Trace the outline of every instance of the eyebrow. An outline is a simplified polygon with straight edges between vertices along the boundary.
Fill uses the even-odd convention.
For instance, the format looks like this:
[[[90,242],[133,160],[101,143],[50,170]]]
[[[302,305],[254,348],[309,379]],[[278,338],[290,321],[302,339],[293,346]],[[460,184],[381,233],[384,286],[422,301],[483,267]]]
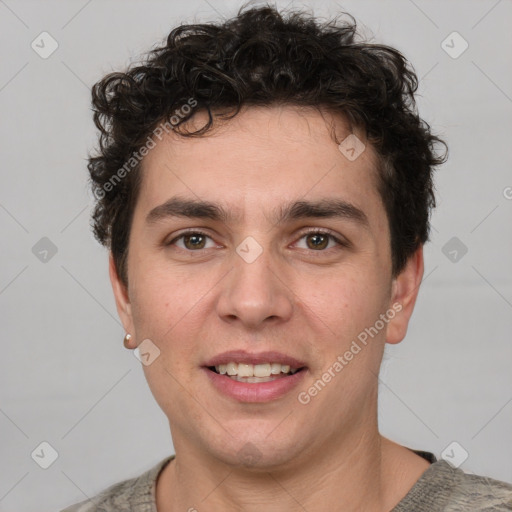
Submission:
[[[369,230],[370,226],[367,216],[362,210],[347,201],[337,198],[325,198],[320,200],[308,201],[293,201],[279,207],[275,210],[273,219],[275,224],[282,224],[295,220],[310,218],[338,218],[352,221]],[[239,220],[241,216],[232,212],[227,211],[222,205],[207,201],[177,197],[172,197],[164,203],[153,208],[146,217],[146,224],[155,224],[167,218],[178,217],[196,219],[207,219],[226,223]]]

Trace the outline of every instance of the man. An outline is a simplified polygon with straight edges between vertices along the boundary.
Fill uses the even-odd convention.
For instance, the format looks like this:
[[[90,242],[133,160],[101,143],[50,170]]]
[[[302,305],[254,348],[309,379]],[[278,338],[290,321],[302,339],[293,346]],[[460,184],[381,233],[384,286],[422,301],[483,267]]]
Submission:
[[[415,111],[416,76],[403,56],[393,48],[357,42],[354,23],[321,25],[303,13],[286,16],[269,7],[243,11],[225,24],[179,27],[170,33],[166,45],[153,51],[142,65],[106,77],[93,88],[94,119],[101,132],[100,154],[90,158],[89,169],[97,203],[93,216],[95,236],[110,249],[110,275],[127,348],[139,348],[149,388],[168,419],[176,455],[164,459],[142,476],[112,486],[90,501],[65,510],[251,511],[367,511],[512,510],[512,485],[464,473],[429,453],[401,446],[380,435],[377,422],[378,374],[386,342],[394,345],[404,339],[423,274],[423,245],[428,239],[430,210],[435,204],[431,172],[445,159],[434,150],[439,140]]]

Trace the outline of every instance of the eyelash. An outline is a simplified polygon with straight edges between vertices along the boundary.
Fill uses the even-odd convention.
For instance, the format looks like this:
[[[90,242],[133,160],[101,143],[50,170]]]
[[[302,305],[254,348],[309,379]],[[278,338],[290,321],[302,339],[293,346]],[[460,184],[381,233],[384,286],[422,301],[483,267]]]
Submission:
[[[308,235],[317,234],[327,236],[332,240],[334,240],[338,245],[337,250],[341,247],[349,248],[349,243],[341,240],[336,236],[330,230],[314,228],[304,232],[303,232],[299,238],[299,240],[303,238]],[[178,236],[173,239],[169,242],[164,244],[166,246],[170,246],[179,240],[186,236],[195,234],[207,237],[211,239],[212,237],[206,233],[198,229],[194,229],[183,232]],[[191,250],[178,248],[191,253],[195,252],[199,252],[205,249]],[[311,252],[323,253],[329,251],[326,249],[316,251],[311,248]],[[336,249],[335,247],[330,249]]]

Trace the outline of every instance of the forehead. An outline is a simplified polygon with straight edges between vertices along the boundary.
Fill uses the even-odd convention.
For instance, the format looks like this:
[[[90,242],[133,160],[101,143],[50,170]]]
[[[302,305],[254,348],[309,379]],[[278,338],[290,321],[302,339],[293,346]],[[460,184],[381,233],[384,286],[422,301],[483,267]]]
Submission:
[[[342,117],[314,109],[289,106],[245,108],[231,120],[216,122],[214,130],[201,137],[183,137],[175,133],[166,134],[147,155],[143,161],[141,197],[142,207],[147,210],[177,194],[198,200],[205,199],[228,205],[230,214],[240,220],[244,218],[247,208],[252,205],[252,215],[257,210],[269,218],[273,217],[280,204],[298,200],[312,200],[316,198],[337,197],[353,204],[358,203],[367,210],[379,207],[380,198],[377,192],[376,155],[360,131],[352,129]],[[191,132],[201,128],[208,120],[207,113],[198,111],[184,127]],[[354,155],[347,151],[355,140],[360,145],[356,148],[359,154],[356,159],[348,158]],[[272,206],[271,211],[265,211],[264,205]]]

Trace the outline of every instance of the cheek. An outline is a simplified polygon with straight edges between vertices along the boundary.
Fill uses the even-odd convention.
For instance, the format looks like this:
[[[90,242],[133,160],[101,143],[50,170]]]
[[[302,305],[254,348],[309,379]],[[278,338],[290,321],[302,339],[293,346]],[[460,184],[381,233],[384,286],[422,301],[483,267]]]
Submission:
[[[153,266],[145,271],[140,267],[140,275],[136,282],[135,292],[131,295],[133,319],[138,340],[149,338],[158,346],[161,352],[162,360],[173,373],[186,373],[197,363],[197,346],[205,342],[201,330],[211,308],[211,294],[218,277],[202,273],[193,272],[189,269],[177,269],[159,268]]]
[[[190,272],[186,273],[163,267],[159,264],[152,264],[148,257],[148,264],[139,266],[136,275],[133,280],[133,291],[130,295],[132,302],[132,308],[136,325],[145,329],[149,329],[155,334],[162,335],[161,329],[165,327],[169,329],[183,317],[193,302],[197,301],[200,294],[196,281],[190,282]]]
[[[144,374],[153,395],[162,410],[176,414],[185,414],[187,402],[187,394],[183,392],[183,387],[192,372],[197,370],[197,345],[200,344],[199,327],[203,324],[200,320],[206,313],[201,299],[209,288],[204,289],[175,273],[157,271],[154,267],[143,275],[143,279],[139,279],[136,291],[133,295],[132,311],[138,340],[150,338],[160,350],[158,357],[149,365],[143,365]]]
[[[339,337],[340,341],[356,335],[366,327],[373,324],[380,314],[386,310],[386,288],[379,280],[376,272],[367,267],[362,271],[351,267],[335,271],[331,274],[323,274],[303,281],[297,294],[297,298],[306,305],[305,311],[310,311],[309,316],[313,315],[321,320],[326,331]],[[333,340],[333,335],[328,337]]]
[[[148,273],[144,277],[144,279],[138,280],[131,295],[132,311],[136,330],[140,331],[140,335],[151,338],[161,336],[161,329],[165,323],[169,324],[170,319],[169,316],[173,300],[169,291],[173,288],[167,287],[165,282],[154,278],[154,276]]]

